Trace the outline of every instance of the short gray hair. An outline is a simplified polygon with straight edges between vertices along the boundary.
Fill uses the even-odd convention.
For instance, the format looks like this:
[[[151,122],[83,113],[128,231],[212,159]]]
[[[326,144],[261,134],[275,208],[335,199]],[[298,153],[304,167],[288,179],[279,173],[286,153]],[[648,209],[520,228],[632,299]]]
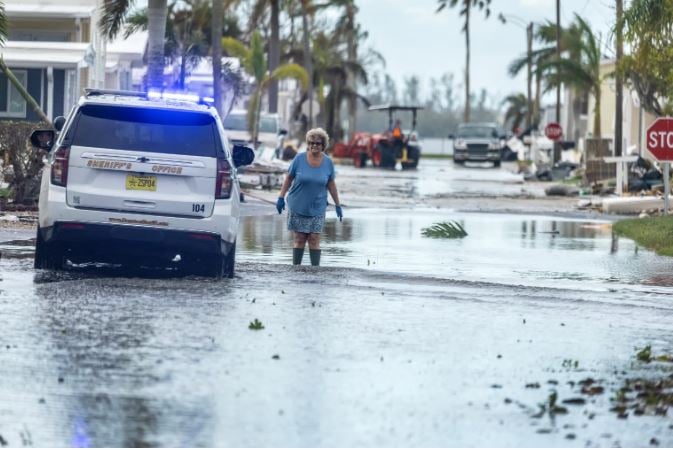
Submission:
[[[329,142],[329,137],[327,133],[324,129],[317,127],[319,128],[314,128],[310,130],[306,133],[306,141],[308,142],[310,138],[319,137],[323,142],[325,148],[328,146]]]

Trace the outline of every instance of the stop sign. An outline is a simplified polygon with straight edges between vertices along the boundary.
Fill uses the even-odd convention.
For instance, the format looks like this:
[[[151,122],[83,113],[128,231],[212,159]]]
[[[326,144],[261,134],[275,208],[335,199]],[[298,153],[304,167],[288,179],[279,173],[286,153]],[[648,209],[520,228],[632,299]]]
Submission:
[[[654,121],[648,128],[646,133],[647,145],[648,150],[656,160],[668,162],[673,161],[673,118],[669,117],[661,117]]]
[[[549,139],[555,141],[560,139],[563,133],[561,125],[555,122],[551,122],[545,126],[545,130],[544,128],[545,136]]]

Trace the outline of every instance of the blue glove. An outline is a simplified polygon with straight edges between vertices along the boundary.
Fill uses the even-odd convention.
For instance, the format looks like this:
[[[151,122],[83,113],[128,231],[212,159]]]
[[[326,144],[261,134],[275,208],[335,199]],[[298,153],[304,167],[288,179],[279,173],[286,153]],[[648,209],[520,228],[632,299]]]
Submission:
[[[338,205],[334,208],[336,208],[336,213],[339,220],[342,221],[343,217],[343,214],[342,207]]]
[[[283,197],[279,197],[276,203],[276,208],[279,214],[282,214],[282,212],[285,208],[285,201]]]

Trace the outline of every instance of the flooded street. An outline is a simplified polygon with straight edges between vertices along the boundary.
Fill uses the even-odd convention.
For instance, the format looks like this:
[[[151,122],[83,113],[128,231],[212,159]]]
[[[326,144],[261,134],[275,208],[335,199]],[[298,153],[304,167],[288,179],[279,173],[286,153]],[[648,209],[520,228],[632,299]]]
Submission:
[[[270,205],[252,200],[242,221],[237,250],[237,276],[231,280],[127,276],[113,271],[47,272],[32,269],[33,231],[0,231],[0,319],[0,440],[10,446],[322,447],[541,446],[673,446],[673,421],[669,414],[615,410],[616,400],[627,381],[639,376],[670,380],[673,363],[638,361],[636,351],[650,344],[654,354],[673,354],[673,275],[673,261],[637,247],[631,240],[614,237],[607,220],[529,214],[526,206],[515,214],[475,212],[474,208],[436,207],[435,199],[449,194],[479,203],[484,196],[536,197],[544,191],[540,186],[519,183],[506,170],[459,169],[440,163],[401,173],[340,168],[339,188],[344,192],[345,218],[340,224],[329,210],[322,245],[322,267],[291,267],[292,242],[283,217],[276,215]],[[422,228],[453,219],[469,233],[464,239],[433,239],[421,236]]]

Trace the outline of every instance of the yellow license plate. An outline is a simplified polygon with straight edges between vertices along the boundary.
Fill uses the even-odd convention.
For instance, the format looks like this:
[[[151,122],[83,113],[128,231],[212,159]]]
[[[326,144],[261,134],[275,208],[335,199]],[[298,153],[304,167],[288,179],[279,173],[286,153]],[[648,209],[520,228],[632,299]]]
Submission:
[[[157,183],[157,176],[130,175],[130,174],[126,176],[126,190],[133,190],[156,191]]]

